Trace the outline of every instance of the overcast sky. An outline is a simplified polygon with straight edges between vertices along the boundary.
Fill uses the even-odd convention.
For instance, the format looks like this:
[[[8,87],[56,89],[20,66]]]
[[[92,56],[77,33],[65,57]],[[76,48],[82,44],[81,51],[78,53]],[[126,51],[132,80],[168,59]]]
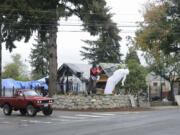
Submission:
[[[91,37],[88,33],[80,32],[58,32],[57,44],[58,46],[58,65],[60,65],[65,62],[68,63],[87,63],[87,61],[81,61],[82,57],[80,55],[80,50],[83,50],[80,48],[86,44],[81,40],[94,39],[95,39],[95,37]],[[107,6],[111,7],[111,13],[114,13],[113,21],[119,25],[119,26],[128,25],[135,25],[134,22],[141,21],[143,20],[142,15],[139,11],[143,10],[142,9],[142,5],[148,0],[106,0],[107,2]],[[30,51],[32,47],[32,44],[35,43],[35,42],[33,38],[27,43],[20,42],[16,42],[17,48],[12,51],[14,52],[10,53],[3,48],[3,56],[2,58],[3,66],[11,61],[10,55],[17,53],[20,53],[24,62],[28,63]],[[124,55],[123,59],[127,53],[128,47],[126,46],[126,42],[125,37],[129,35],[134,37],[134,34],[135,28],[130,27],[128,28],[121,27],[119,28],[123,31],[119,35],[123,38],[121,42],[120,41],[121,47],[121,53],[125,54]],[[79,24],[81,23],[78,18],[74,17],[71,17],[67,22],[63,21],[62,20],[61,24],[67,23],[65,24]],[[60,28],[59,26],[59,31],[72,31],[72,30],[76,31],[80,31],[81,27],[65,27],[61,26]],[[144,65],[144,62],[142,58],[141,59],[141,60]]]

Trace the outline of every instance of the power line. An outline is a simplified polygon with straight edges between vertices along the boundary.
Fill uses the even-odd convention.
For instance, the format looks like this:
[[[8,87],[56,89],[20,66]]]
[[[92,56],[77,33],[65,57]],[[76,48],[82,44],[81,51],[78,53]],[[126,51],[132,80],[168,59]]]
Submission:
[[[88,31],[78,30],[56,30],[58,31],[54,30],[49,30],[51,29],[47,30],[35,30],[33,31],[38,31],[51,32],[51,31],[58,32],[72,33],[85,33]],[[26,29],[13,29],[13,31],[21,31],[28,32],[28,30]],[[134,31],[122,31],[119,33],[134,33]]]
[[[31,12],[46,13],[52,13],[52,14],[56,13],[56,9],[43,10],[41,9],[32,9],[26,10],[22,9],[24,10],[20,9],[14,8],[0,7],[0,10],[4,10],[4,11],[9,10],[13,11],[12,10],[16,11]],[[130,14],[124,13],[113,14],[109,13],[111,14],[106,13],[109,15],[138,15],[140,14],[128,13]],[[79,14],[88,15],[101,15],[101,13],[89,13],[85,12],[87,13],[83,12],[85,13],[81,13]]]
[[[42,17],[36,18],[35,17],[28,15],[22,15],[28,17],[27,19],[31,19],[38,20],[42,21],[42,19],[45,19],[43,20],[49,23],[56,21],[62,21],[60,20],[56,18],[51,18],[53,17],[49,18],[41,18]],[[11,18],[4,18],[5,20],[16,21],[18,20],[16,19],[20,19],[21,16],[17,15],[11,15]],[[136,21],[132,22],[134,21],[120,21],[117,23],[124,23],[133,24],[137,24],[138,22],[139,21],[134,22]],[[71,19],[67,19],[67,22],[73,21],[78,22],[82,22],[82,20],[78,19],[74,20],[76,19],[73,20]],[[95,20],[97,21],[92,22],[94,21],[89,21],[89,23],[94,23],[95,22],[100,23],[104,23],[108,21],[102,21],[104,20],[100,21]],[[2,16],[5,14],[0,13],[1,16],[2,14]],[[63,17],[60,19],[64,18],[66,17]],[[65,20],[61,20],[63,21]]]
[[[77,30],[56,30],[58,31],[54,30],[49,30],[51,29],[47,30],[49,29],[45,30],[33,30],[36,31],[41,31],[48,32],[52,31],[57,32],[65,32],[69,33],[67,32],[78,33],[85,33],[89,31]],[[125,30],[123,31],[119,32],[121,33],[135,33],[135,31],[133,30]],[[26,29],[12,29],[15,31],[23,31],[28,32],[28,30]],[[175,35],[180,35],[180,32],[175,32],[177,33],[171,33]]]
[[[48,21],[48,23],[56,21],[60,21],[73,22],[73,21],[76,22],[82,22],[82,20],[78,19],[74,19],[70,18],[66,20],[57,20],[57,17],[56,19],[52,18],[47,19],[46,17],[44,21]],[[11,15],[12,18],[4,18],[5,20],[16,21],[18,21],[16,20],[20,18],[13,18],[13,16],[17,17],[21,17],[22,16],[15,15]],[[117,23],[123,23],[136,24],[139,22],[135,21],[137,22],[133,21],[135,22],[131,21],[120,21]],[[101,20],[103,21],[97,21],[97,19],[95,22],[99,23],[108,22],[106,21]],[[44,18],[35,18],[36,21],[37,20],[41,20]],[[28,17],[29,17],[33,19],[34,19],[34,17],[28,15]],[[89,23],[93,23],[93,21],[89,21]],[[0,13],[0,15],[4,15],[2,14]],[[28,19],[30,18],[26,18]]]
[[[29,25],[54,25],[53,23],[39,23],[37,22],[36,24],[34,23],[35,24],[28,22],[30,21],[23,21],[22,23],[23,23]],[[81,26],[84,24],[82,23],[78,23],[68,22],[65,22],[61,23],[59,24],[62,25],[70,25],[77,26]],[[102,21],[102,23],[99,22],[101,21],[97,22],[99,21],[95,22],[90,22],[85,24],[90,25],[96,25],[94,24],[103,25],[107,25],[107,24],[104,23],[107,21]],[[18,20],[12,19],[7,19],[5,19],[10,21],[8,22],[3,22],[6,24],[15,24],[13,23],[11,22],[13,21],[19,23],[21,23],[21,22],[16,21]],[[108,25],[112,25],[121,25],[127,23],[125,22],[121,24],[121,22],[117,23],[112,23]],[[130,22],[126,22],[129,24],[130,24]],[[64,24],[62,23],[66,23]],[[132,26],[131,24],[130,26]],[[137,24],[136,26],[138,26]]]
[[[54,24],[44,24],[40,23],[34,24],[30,23],[21,24],[24,26],[54,26]],[[84,25],[82,24],[60,24],[60,26],[68,26],[81,27]],[[111,26],[115,26],[112,24],[86,24],[89,26],[97,26],[101,27],[102,26],[107,26],[105,25],[109,26],[107,25]],[[134,26],[136,25],[115,25],[118,27],[140,27],[138,25]],[[3,24],[16,25],[13,23],[5,23]]]

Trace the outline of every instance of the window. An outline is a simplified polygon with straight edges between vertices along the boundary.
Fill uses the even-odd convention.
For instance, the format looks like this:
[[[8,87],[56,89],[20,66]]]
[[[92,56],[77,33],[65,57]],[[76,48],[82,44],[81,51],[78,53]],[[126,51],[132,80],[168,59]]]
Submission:
[[[155,82],[154,81],[153,86],[158,86],[158,84],[159,83]]]
[[[24,91],[24,95],[27,97],[34,96],[41,96],[39,94],[34,91]]]

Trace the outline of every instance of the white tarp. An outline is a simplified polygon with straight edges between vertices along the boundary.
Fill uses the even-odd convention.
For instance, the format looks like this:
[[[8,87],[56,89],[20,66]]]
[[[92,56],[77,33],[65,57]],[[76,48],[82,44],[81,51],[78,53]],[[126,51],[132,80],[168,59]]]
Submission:
[[[120,70],[116,70],[111,77],[108,78],[104,93],[105,94],[112,94],[112,92],[114,89],[117,83],[122,80],[122,86],[124,86],[124,83],[126,79],[126,77],[129,73],[129,70],[127,69],[118,69]]]

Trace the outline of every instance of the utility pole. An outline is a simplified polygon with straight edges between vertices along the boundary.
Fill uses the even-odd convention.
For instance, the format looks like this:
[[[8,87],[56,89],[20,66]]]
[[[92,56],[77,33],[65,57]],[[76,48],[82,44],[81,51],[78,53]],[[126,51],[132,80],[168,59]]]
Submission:
[[[162,83],[162,77],[164,74],[164,72],[161,68],[160,73],[160,98],[162,102],[163,96]]]

